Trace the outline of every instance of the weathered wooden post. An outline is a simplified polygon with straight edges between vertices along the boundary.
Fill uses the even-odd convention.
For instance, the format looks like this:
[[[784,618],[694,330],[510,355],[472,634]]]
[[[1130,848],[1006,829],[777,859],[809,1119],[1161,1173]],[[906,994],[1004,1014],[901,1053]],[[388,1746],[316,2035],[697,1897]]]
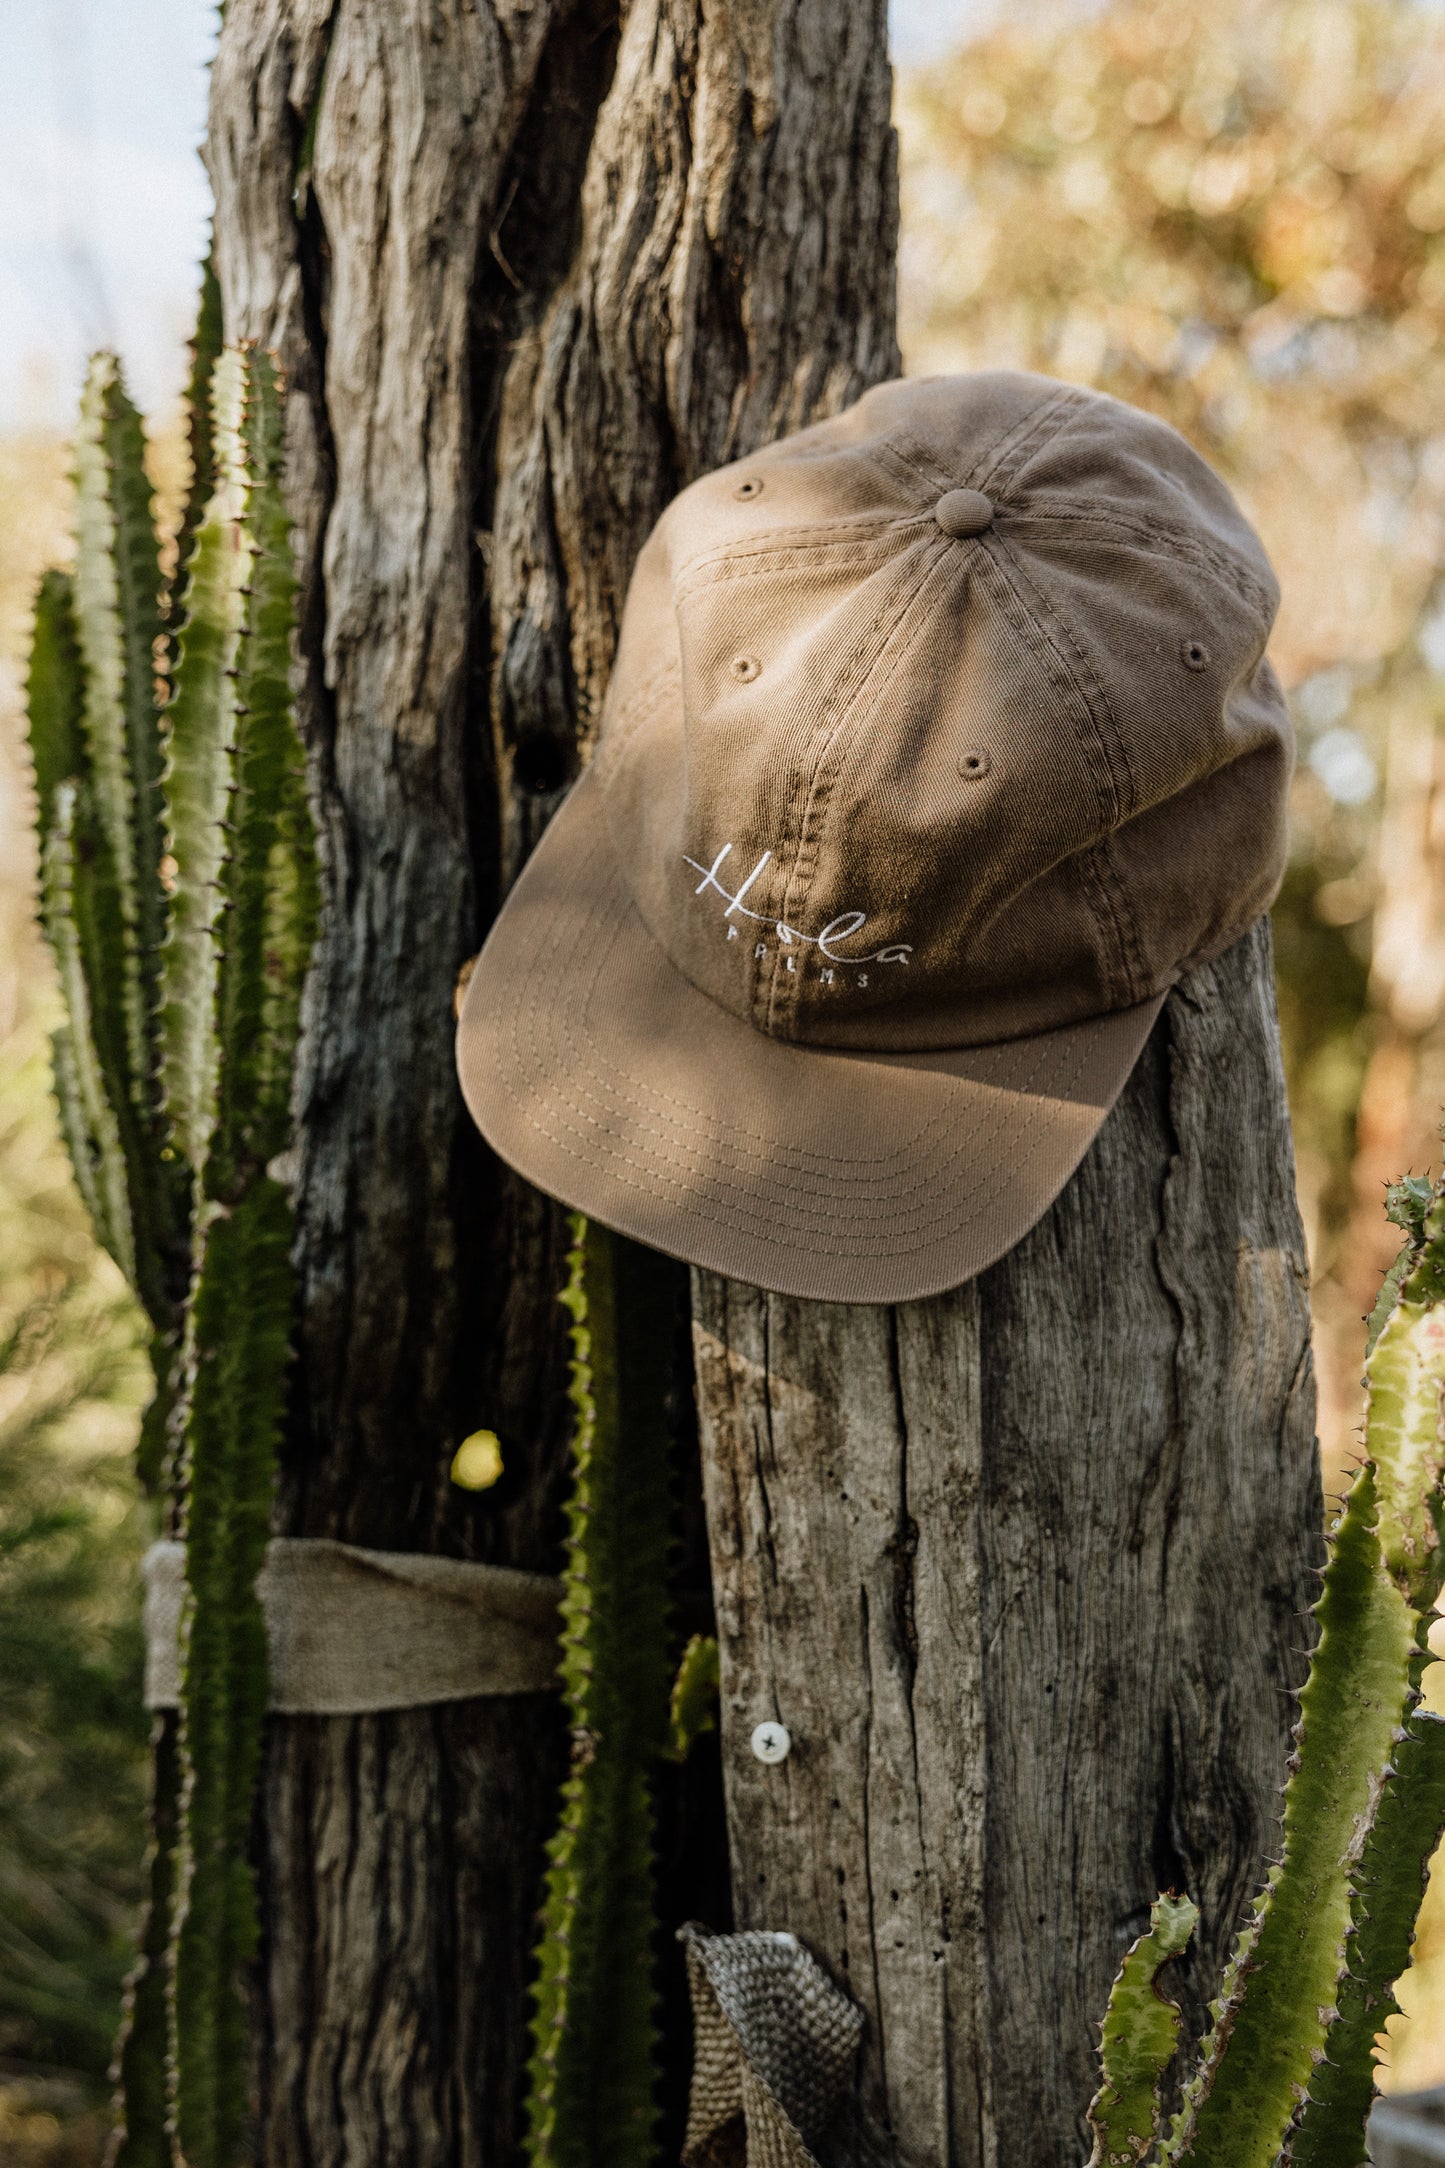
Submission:
[[[686,480],[845,402],[893,371],[894,183],[883,6],[774,0],[723,14],[689,0],[635,0],[621,24],[601,0],[371,9],[350,0],[230,0],[215,70],[209,150],[227,334],[276,345],[289,372],[290,488],[302,565],[302,712],[325,851],[326,911],[302,1054],[300,1185],[303,1355],[279,1530],[551,1567],[564,1454],[560,1216],[479,1151],[455,1092],[451,984],[591,743],[632,562],[657,513]],[[896,1311],[813,1307],[698,1276],[698,1380],[724,1671],[724,1741],[738,1924],[794,1928],[867,2012],[862,2089],[871,2138],[906,2162],[1072,2159],[1108,1975],[1156,1887],[1186,1879],[1206,1910],[1189,1992],[1195,2013],[1266,1850],[1317,1520],[1303,1277],[1264,942],[1258,935],[1178,989],[1099,1144],[1039,1228],[972,1287]],[[259,1989],[261,2157],[270,2163],[500,2163],[515,2146],[529,1929],[562,1746],[550,1706],[527,1699],[273,1724],[262,1818],[267,1940]],[[508,1474],[478,1501],[447,1486],[451,1450],[479,1422],[500,1433]],[[789,1723],[795,1751],[771,1769],[751,1759],[750,1729],[768,1715]]]
[[[301,1050],[299,1215],[303,1350],[277,1532],[553,1568],[558,1554],[566,1437],[562,1215],[487,1159],[462,1112],[452,1057],[452,983],[590,744],[632,561],[658,511],[693,475],[844,403],[897,368],[893,308],[896,191],[882,0],[774,0],[728,12],[687,0],[635,0],[620,27],[610,0],[363,5],[357,0],[230,0],[215,61],[208,147],[226,335],[276,346],[288,373],[288,485],[300,552],[302,703],[324,861],[323,932]],[[551,1701],[525,1697],[375,1715],[273,1719],[260,1822],[266,1943],[258,1979],[260,2159],[315,2168],[474,2168],[515,2158],[533,1913],[564,1749]],[[480,1423],[499,1432],[507,1470],[496,1490],[467,1499],[446,1481],[453,1447]]]
[[[1262,927],[1173,993],[1130,1082],[1077,1174],[1039,1225],[989,1272],[952,1294],[890,1310],[805,1304],[695,1275],[695,1339],[723,1683],[724,1751],[737,1925],[793,1929],[866,2011],[862,2067],[864,2142],[904,2168],[1082,2161],[1100,2017],[1113,1971],[1159,1889],[1188,1889],[1204,1916],[1181,1986],[1194,2035],[1270,1850],[1320,1541],[1306,1282],[1266,930]],[[770,1767],[749,1752],[753,1727],[772,1717],[789,1727],[792,1752]]]

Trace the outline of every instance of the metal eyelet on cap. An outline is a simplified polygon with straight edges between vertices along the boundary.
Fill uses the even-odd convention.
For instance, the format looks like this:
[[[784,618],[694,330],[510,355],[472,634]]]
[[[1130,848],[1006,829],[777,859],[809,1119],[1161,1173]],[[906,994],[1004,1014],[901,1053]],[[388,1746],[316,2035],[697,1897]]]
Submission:
[[[765,485],[762,476],[747,476],[738,482],[733,493],[736,499],[745,500],[755,498],[762,493]]]
[[[1181,658],[1186,668],[1196,672],[1202,672],[1209,667],[1210,659],[1209,651],[1203,642],[1197,639],[1186,639],[1181,645]]]
[[[970,749],[960,756],[958,762],[958,772],[966,780],[978,780],[987,775],[991,765],[990,756],[986,750],[978,749]]]
[[[757,657],[746,654],[739,654],[733,658],[729,666],[731,674],[737,681],[746,683],[755,680],[761,672],[761,662]]]

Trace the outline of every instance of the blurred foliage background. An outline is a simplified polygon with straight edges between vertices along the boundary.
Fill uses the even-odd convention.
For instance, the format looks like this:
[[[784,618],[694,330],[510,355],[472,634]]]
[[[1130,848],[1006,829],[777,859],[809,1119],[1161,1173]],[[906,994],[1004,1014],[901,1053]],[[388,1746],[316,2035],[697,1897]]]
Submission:
[[[50,1093],[48,1034],[59,1008],[32,915],[34,852],[20,704],[30,605],[39,570],[67,556],[68,489],[66,448],[46,437],[0,440],[0,2159],[7,2168],[68,2168],[99,2159],[106,2070],[136,1924],[144,1843],[144,1759],[138,1557],[149,1535],[130,1460],[148,1376],[139,1324],[119,1274],[94,1245],[60,1139]]]
[[[1445,1088],[1445,818],[1435,728],[1445,680],[1445,20],[1408,0],[1214,0],[1209,8],[1166,4],[1104,7],[1089,21],[1034,12],[902,85],[904,339],[910,370],[1024,365],[1107,390],[1168,417],[1228,476],[1263,534],[1285,590],[1273,655],[1293,700],[1303,753],[1293,801],[1294,862],[1275,920],[1304,1215],[1314,1264],[1325,1452],[1336,1477],[1348,1459],[1358,1413],[1359,1324],[1396,1244],[1380,1210],[1384,1182],[1433,1161]]]
[[[1108,390],[1167,416],[1227,474],[1263,534],[1285,589],[1274,655],[1293,702],[1301,742],[1290,871],[1274,917],[1280,996],[1314,1294],[1322,1437],[1329,1481],[1337,1488],[1355,1447],[1364,1317],[1396,1242],[1382,1212],[1384,1182],[1437,1164],[1445,1081],[1445,192],[1445,14],[1410,0],[1169,0],[1048,11],[1034,6],[897,85],[903,163],[902,330],[910,371],[1025,366]],[[0,2159],[16,2168],[76,2168],[99,2157],[99,2103],[139,1889],[143,1816],[138,1557],[149,1535],[128,1462],[145,1381],[138,1331],[117,1274],[92,1246],[57,1136],[46,1068],[56,1000],[31,919],[33,856],[19,706],[29,601],[39,569],[66,556],[65,447],[34,436],[0,442],[0,1751]],[[1391,2048],[1393,2089],[1445,2082],[1445,1867],[1437,1873]],[[174,430],[152,447],[162,513],[176,499],[182,457]]]

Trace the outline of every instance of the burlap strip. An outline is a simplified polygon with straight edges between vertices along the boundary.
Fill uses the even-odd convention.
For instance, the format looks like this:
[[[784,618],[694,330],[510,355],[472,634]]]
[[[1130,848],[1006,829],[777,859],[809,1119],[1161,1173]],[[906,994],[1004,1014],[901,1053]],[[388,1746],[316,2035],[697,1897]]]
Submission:
[[[549,1577],[438,1556],[370,1551],[330,1540],[273,1539],[256,1585],[267,1629],[271,1708],[284,1713],[348,1714],[449,1702],[465,1698],[547,1691],[556,1685],[561,1584]],[[146,1705],[152,1709],[178,1706],[181,1681],[180,1641],[186,1553],[181,1542],[161,1541],[145,1554]]]

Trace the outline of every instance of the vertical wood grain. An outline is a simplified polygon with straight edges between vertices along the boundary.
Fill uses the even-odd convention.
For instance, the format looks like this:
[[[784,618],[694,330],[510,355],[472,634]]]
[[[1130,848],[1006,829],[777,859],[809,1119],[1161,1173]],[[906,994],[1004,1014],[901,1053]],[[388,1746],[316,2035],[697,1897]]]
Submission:
[[[1271,1846],[1320,1541],[1305,1273],[1265,928],[1176,989],[1119,1103],[1064,1194],[1019,1246],[969,1288],[894,1310],[804,1304],[695,1274],[695,1339],[723,1683],[723,1753],[739,1925],[794,1929],[865,2008],[861,2150],[908,2168],[1081,2161],[1099,2018],[1117,1962],[1159,1888],[1188,1888],[1204,1917],[1180,1986],[1195,2030]],[[765,1768],[747,1744],[762,1717],[780,1717],[796,1742],[787,1762]]]

